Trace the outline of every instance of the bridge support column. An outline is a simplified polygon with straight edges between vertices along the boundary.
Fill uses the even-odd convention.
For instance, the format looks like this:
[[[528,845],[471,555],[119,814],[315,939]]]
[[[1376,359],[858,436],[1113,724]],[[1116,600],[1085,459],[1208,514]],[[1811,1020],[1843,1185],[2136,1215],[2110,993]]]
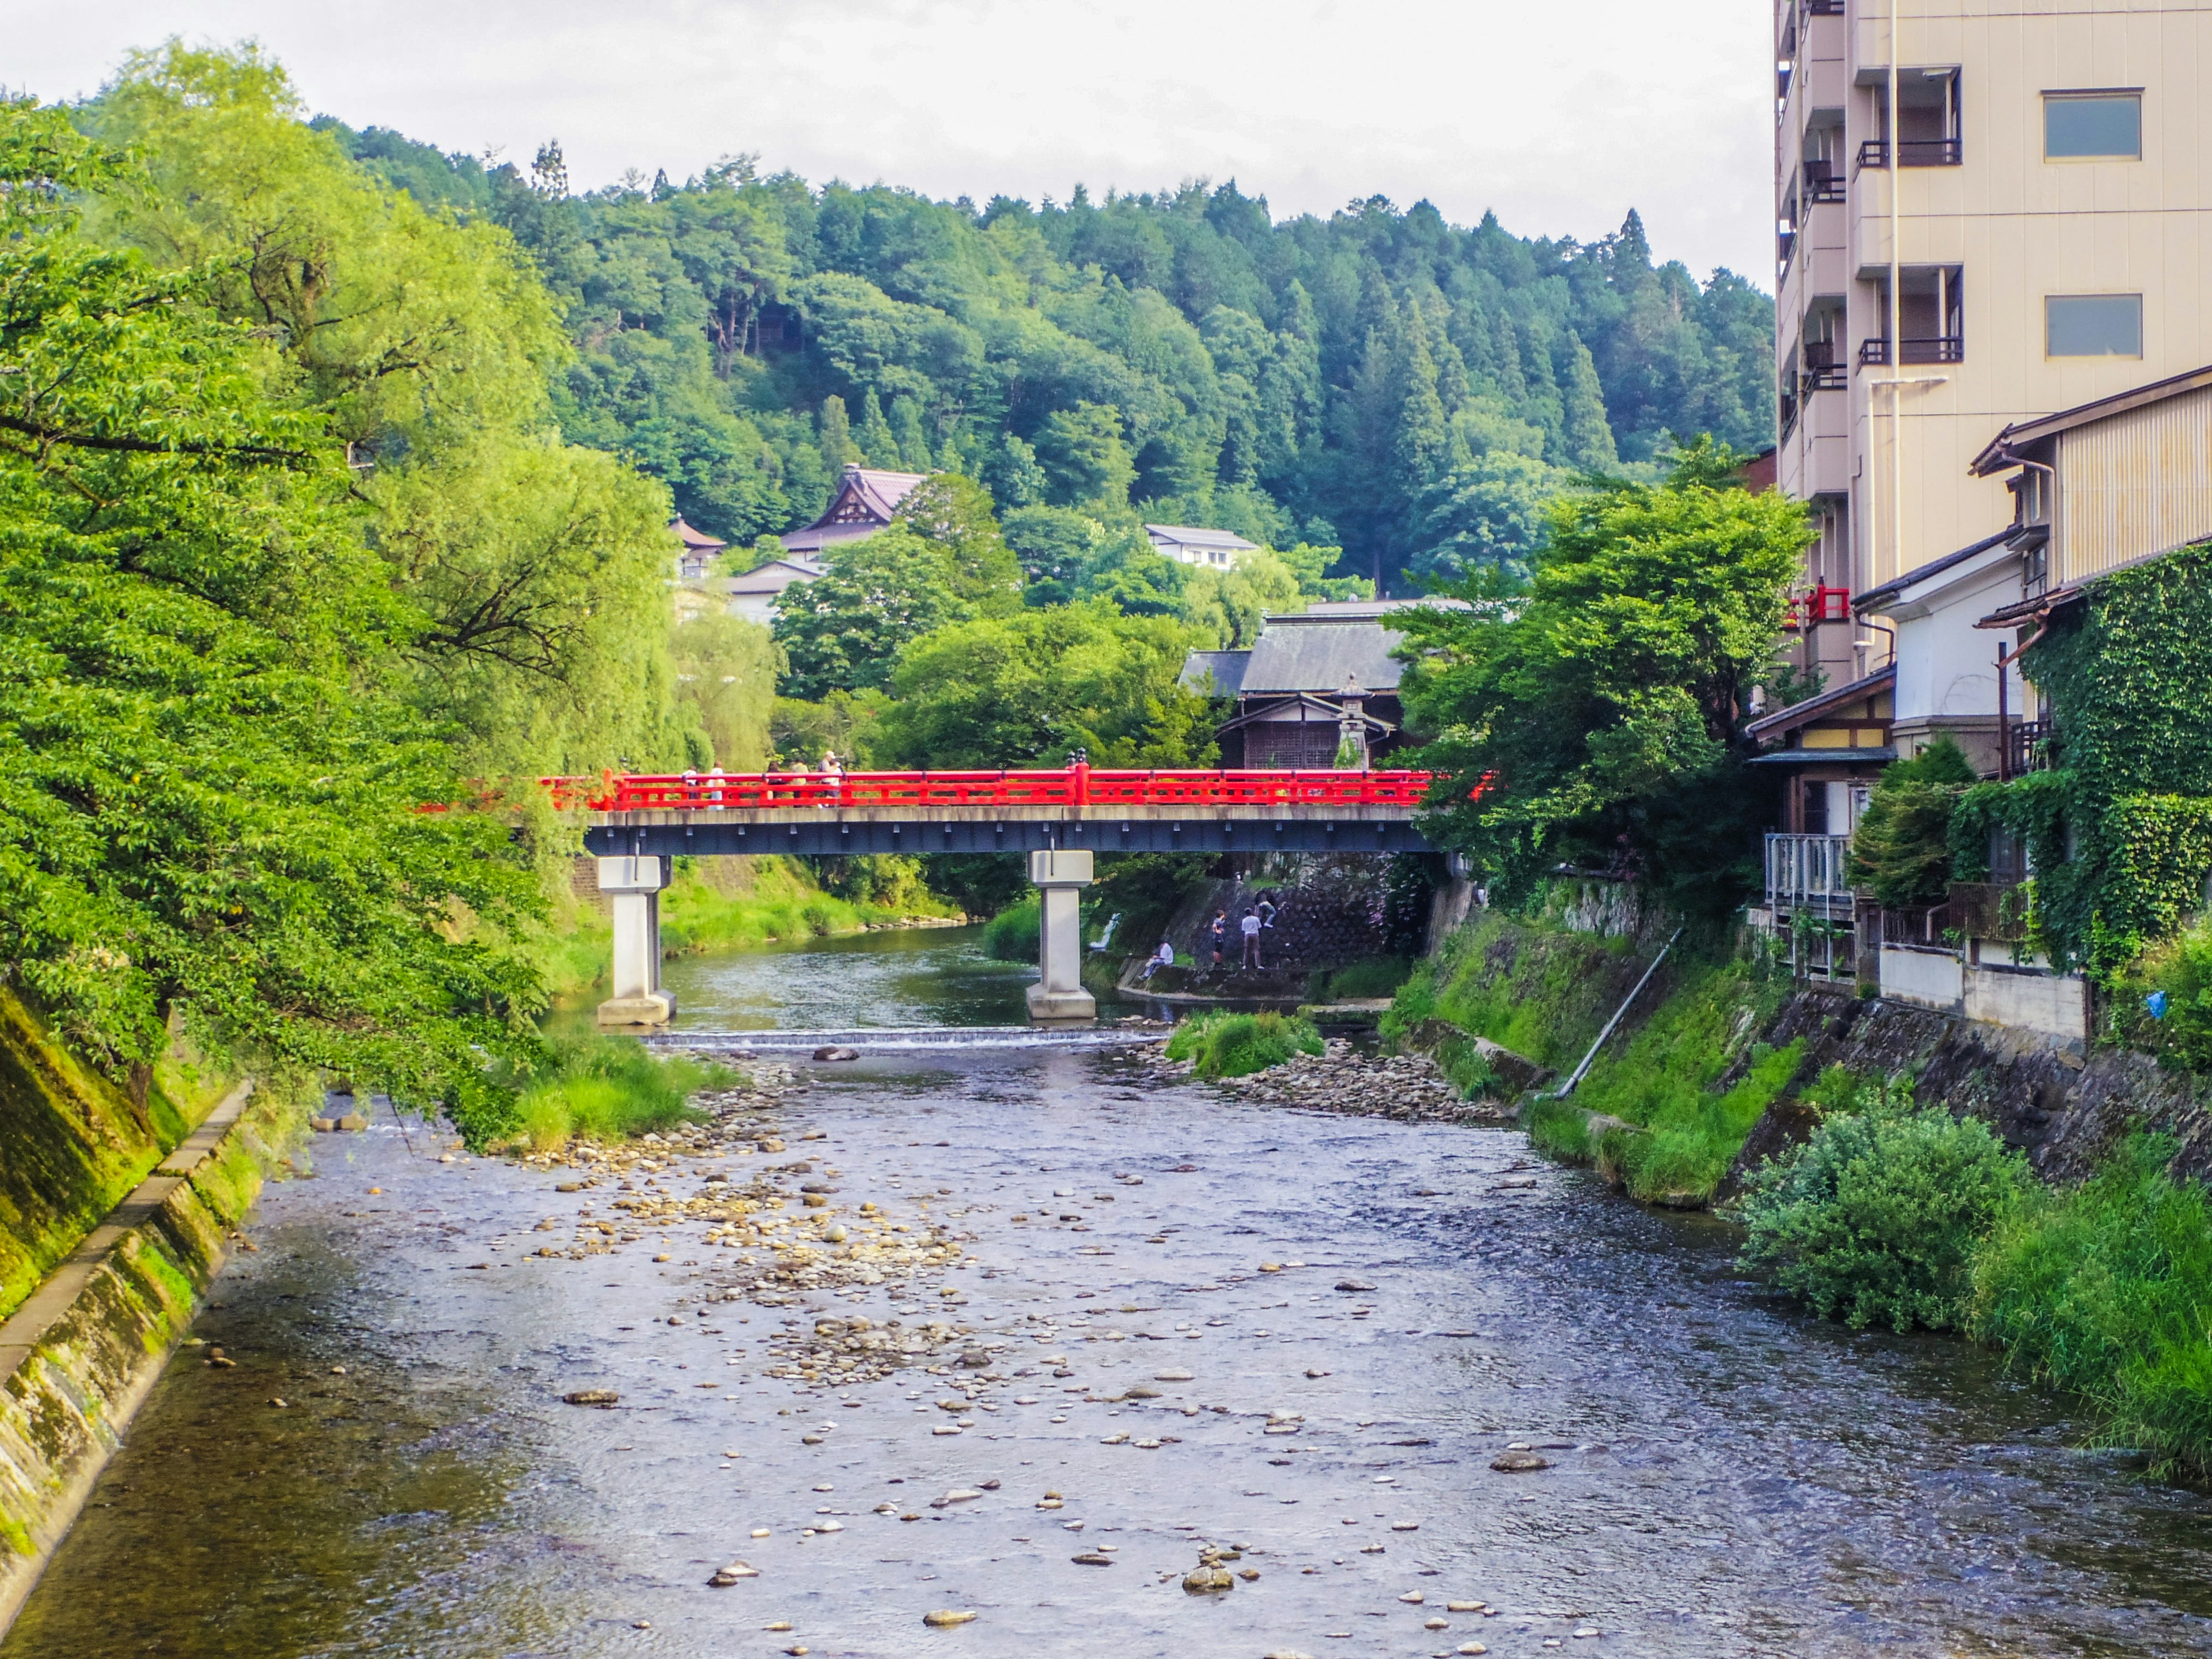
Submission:
[[[1084,945],[1080,936],[1079,894],[1093,879],[1093,859],[1090,851],[1046,850],[1030,853],[1030,874],[1040,896],[1040,981],[1028,988],[1029,1017],[1036,1023],[1088,1022],[1096,1018],[1096,1000],[1079,981]]]
[[[602,857],[598,860],[599,890],[611,897],[613,941],[610,998],[599,1006],[596,1020],[601,1026],[656,1026],[668,1024],[675,1011],[674,998],[659,986],[660,943],[658,908],[659,893],[666,887],[673,860],[657,857]]]

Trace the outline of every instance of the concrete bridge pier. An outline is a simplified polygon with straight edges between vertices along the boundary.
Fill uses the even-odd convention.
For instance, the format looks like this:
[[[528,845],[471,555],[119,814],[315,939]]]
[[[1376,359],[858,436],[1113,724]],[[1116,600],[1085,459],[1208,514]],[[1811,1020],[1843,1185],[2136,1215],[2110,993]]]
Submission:
[[[676,1012],[673,995],[660,987],[660,939],[658,908],[659,894],[669,884],[673,860],[651,856],[600,857],[598,860],[599,890],[611,896],[613,936],[611,995],[597,1010],[597,1023],[603,1026],[656,1026],[668,1024]]]
[[[1093,854],[1088,850],[1041,850],[1030,853],[1030,874],[1040,896],[1040,981],[1026,993],[1030,1018],[1037,1024],[1086,1023],[1096,1018],[1095,999],[1079,982],[1083,951],[1079,911],[1079,891],[1093,880]]]

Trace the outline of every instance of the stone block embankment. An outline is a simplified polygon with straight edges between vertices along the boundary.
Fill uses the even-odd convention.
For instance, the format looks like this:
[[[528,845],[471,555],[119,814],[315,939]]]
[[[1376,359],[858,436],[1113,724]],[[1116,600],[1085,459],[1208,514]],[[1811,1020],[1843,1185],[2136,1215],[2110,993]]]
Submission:
[[[2172,1134],[2179,1148],[2174,1173],[2212,1179],[2212,1088],[2140,1051],[2057,1040],[2031,1030],[1972,1020],[1887,999],[1862,999],[1842,990],[1815,987],[1792,995],[1760,1036],[1776,1048],[1802,1038],[1803,1059],[1790,1087],[1747,1139],[1729,1186],[1732,1191],[1745,1171],[1809,1135],[1818,1117],[1793,1097],[1829,1066],[1839,1064],[1863,1078],[1911,1078],[1917,1100],[1982,1119],[2047,1180],[2063,1182],[2087,1177],[2117,1142],[2138,1128]],[[1729,1086],[1744,1066],[1741,1060],[1719,1085]]]
[[[0,1631],[12,1620],[192,1316],[198,1298],[224,1258],[224,1241],[249,1208],[275,1152],[267,1136],[274,1122],[247,1116],[251,1085],[241,1085],[97,1226],[0,1327]]]

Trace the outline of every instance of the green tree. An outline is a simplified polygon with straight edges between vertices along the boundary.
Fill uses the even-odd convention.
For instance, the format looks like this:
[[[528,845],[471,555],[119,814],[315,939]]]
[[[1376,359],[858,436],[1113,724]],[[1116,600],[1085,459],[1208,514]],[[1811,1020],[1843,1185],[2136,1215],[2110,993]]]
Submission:
[[[1634,864],[1687,905],[1729,908],[1746,879],[1760,793],[1745,764],[1751,746],[1741,732],[1746,692],[1771,661],[1799,553],[1810,537],[1802,507],[1771,491],[1753,496],[1730,480],[1740,456],[1704,440],[1683,452],[1664,485],[1613,483],[1556,501],[1525,591],[1486,572],[1455,589],[1469,609],[1424,609],[1407,617],[1408,719],[1439,738],[1424,757],[1450,778],[1431,799],[1434,833],[1475,855],[1510,885],[1563,859]]]
[[[865,538],[838,544],[830,550],[824,576],[787,587],[777,600],[773,635],[790,664],[781,688],[787,696],[812,703],[832,693],[884,686],[890,677],[896,652],[907,641],[968,614],[969,608],[958,594],[958,574],[949,550],[896,524]]]
[[[1455,466],[1430,493],[1417,550],[1407,562],[1408,574],[1426,584],[1459,580],[1486,567],[1523,573],[1546,534],[1547,506],[1568,483],[1565,474],[1528,455],[1498,448]]]
[[[732,772],[756,772],[766,769],[775,750],[772,731],[776,685],[786,663],[769,629],[747,619],[723,613],[689,617],[675,627],[674,659],[681,698],[692,710],[710,745],[712,763]]]
[[[216,1050],[237,1044],[344,1072],[480,1127],[498,1116],[484,1058],[528,1054],[543,983],[513,940],[534,923],[542,899],[526,855],[495,815],[417,810],[468,793],[444,734],[392,691],[422,619],[365,549],[335,412],[273,404],[265,345],[210,301],[232,270],[157,271],[137,252],[99,247],[78,230],[74,204],[143,193],[147,181],[74,134],[62,115],[16,102],[0,106],[0,951],[73,1047],[131,1083],[138,1099],[176,1021]]]
[[[1201,636],[1170,618],[1128,617],[1102,600],[957,623],[915,638],[902,647],[889,688],[894,699],[883,718],[877,753],[892,766],[961,769],[1060,765],[1079,747],[1099,766],[1187,766],[1212,764],[1215,754],[1211,703],[1176,684],[1185,656]]]
[[[945,555],[951,569],[953,589],[963,602],[986,613],[1005,613],[1019,606],[1023,574],[1020,563],[1002,534],[988,491],[973,480],[956,472],[941,472],[927,477],[902,500],[894,517]]]
[[[176,45],[137,56],[80,117],[93,134],[149,158],[137,188],[98,191],[86,202],[87,231],[172,270],[201,271],[189,301],[244,331],[272,397],[320,419],[344,449],[395,592],[426,617],[406,644],[415,701],[467,751],[471,769],[494,775],[678,764],[688,751],[667,647],[667,495],[610,456],[561,442],[547,386],[571,356],[553,301],[508,234],[494,225],[436,219],[349,161],[333,134],[311,129],[283,71],[256,50],[199,51]]]
[[[1893,763],[1881,774],[1852,839],[1847,868],[1849,881],[1872,892],[1885,905],[1896,907],[1939,902],[1947,892],[1951,873],[1950,830],[1954,814],[1963,792],[1979,780],[1957,743],[1946,735],[1908,760]]]
[[[1121,416],[1112,406],[1082,402],[1071,410],[1056,410],[1048,416],[1037,436],[1036,454],[1049,482],[1051,499],[1057,504],[1115,510],[1127,507],[1136,468],[1122,436]]]

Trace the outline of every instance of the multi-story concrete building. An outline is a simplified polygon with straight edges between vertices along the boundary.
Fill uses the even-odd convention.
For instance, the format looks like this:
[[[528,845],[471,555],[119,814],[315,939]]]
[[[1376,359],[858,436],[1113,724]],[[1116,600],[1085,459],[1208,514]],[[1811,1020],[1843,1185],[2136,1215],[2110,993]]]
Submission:
[[[2212,362],[2212,108],[2201,94],[2212,66],[2212,8],[2177,0],[2039,0],[2002,8],[1962,0],[1778,0],[1778,368],[1780,379],[1779,487],[1814,506],[1821,538],[1807,556],[1798,648],[1832,691],[1890,665],[1896,617],[1852,603],[1976,544],[2016,519],[2008,478],[1972,465],[1996,434]],[[1900,748],[1946,723],[1988,722],[1996,706],[1996,639],[1961,635],[1963,658],[1895,686],[1894,735]],[[2033,546],[1999,554],[1999,580],[2033,585]]]

